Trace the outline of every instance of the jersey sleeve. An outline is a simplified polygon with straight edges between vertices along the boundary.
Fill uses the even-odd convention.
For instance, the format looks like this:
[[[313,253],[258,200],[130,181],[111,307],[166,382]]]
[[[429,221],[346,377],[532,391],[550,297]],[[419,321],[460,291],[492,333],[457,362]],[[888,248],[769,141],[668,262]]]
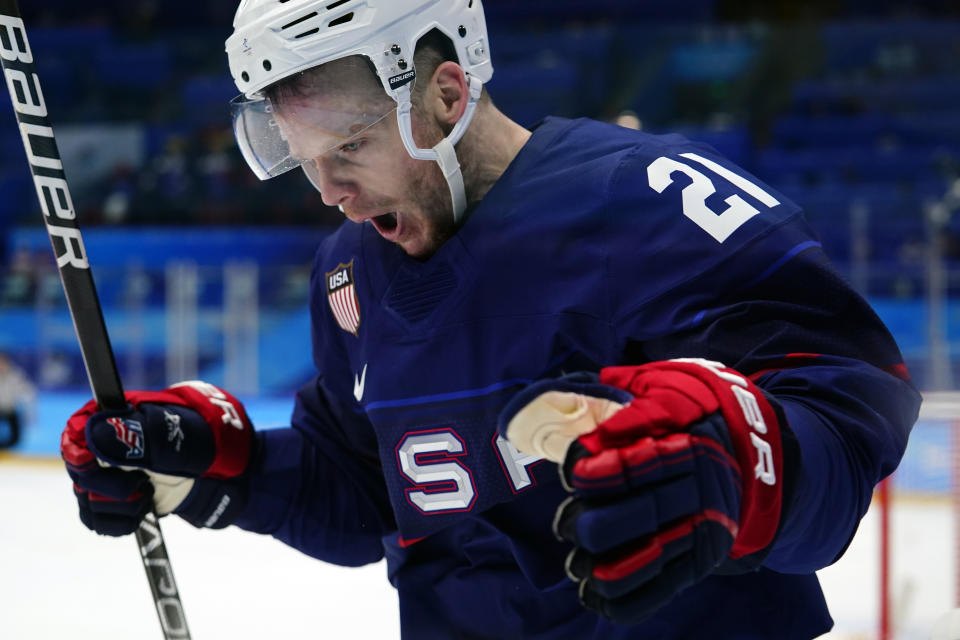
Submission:
[[[342,418],[338,418],[330,401],[324,394],[322,380],[318,377],[299,390],[292,419],[293,427],[262,431],[257,434],[257,455],[251,466],[248,503],[237,523],[241,528],[270,535],[311,556],[339,565],[356,566],[377,561],[383,557],[382,536],[395,529],[382,474],[376,459],[343,438]]]
[[[843,553],[868,507],[876,484],[898,466],[919,409],[920,396],[911,382],[893,338],[866,302],[847,284],[828,261],[814,232],[805,224],[799,209],[785,198],[703,148],[694,151],[709,163],[688,161],[679,151],[663,154],[711,178],[717,193],[705,200],[713,212],[723,211],[736,194],[758,213],[739,223],[729,235],[718,241],[687,215],[685,198],[700,197],[686,190],[696,182],[674,174],[677,184],[659,194],[648,187],[645,170],[658,157],[640,155],[627,162],[628,173],[642,177],[619,189],[621,217],[632,206],[648,213],[639,223],[646,242],[657,248],[655,265],[649,258],[611,251],[611,309],[624,363],[632,364],[681,357],[699,357],[721,362],[749,376],[780,403],[801,447],[802,464],[775,544],[763,565],[780,572],[812,572],[833,562]],[[708,168],[710,161],[743,178],[777,203],[771,206]]]
[[[269,534],[311,556],[336,564],[355,566],[378,561],[384,554],[381,538],[396,528],[378,455],[375,435],[369,421],[340,389],[331,389],[330,376],[349,370],[342,363],[342,356],[327,327],[318,296],[317,269],[315,265],[312,279],[311,313],[315,359],[318,369],[325,371],[298,390],[290,428],[267,430],[257,434],[257,454],[251,465],[249,502],[237,523],[243,529]]]

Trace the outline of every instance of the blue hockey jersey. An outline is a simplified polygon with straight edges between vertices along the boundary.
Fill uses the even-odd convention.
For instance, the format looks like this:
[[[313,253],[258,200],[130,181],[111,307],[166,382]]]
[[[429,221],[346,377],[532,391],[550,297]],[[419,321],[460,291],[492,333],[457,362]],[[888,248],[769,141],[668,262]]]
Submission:
[[[258,453],[252,467],[249,502],[237,525],[274,536],[316,558],[355,566],[387,557],[390,581],[398,588],[404,638],[747,638],[808,639],[824,633],[832,624],[814,572],[840,557],[868,506],[874,485],[897,466],[920,404],[895,343],[871,309],[834,271],[796,205],[704,146],[677,136],[655,136],[586,120],[547,119],[459,230],[429,261],[413,260],[366,225],[344,224],[318,250],[312,278],[313,347],[318,376],[298,393],[291,428],[258,433]],[[553,538],[550,520],[565,495],[555,465],[520,453],[496,433],[497,413],[517,391],[533,380],[612,365],[636,364],[678,357],[701,357],[721,362],[752,378],[781,404],[802,448],[803,466],[789,513],[762,568],[740,575],[714,575],[679,594],[653,617],[634,628],[616,625],[581,607],[562,566],[570,546]]]

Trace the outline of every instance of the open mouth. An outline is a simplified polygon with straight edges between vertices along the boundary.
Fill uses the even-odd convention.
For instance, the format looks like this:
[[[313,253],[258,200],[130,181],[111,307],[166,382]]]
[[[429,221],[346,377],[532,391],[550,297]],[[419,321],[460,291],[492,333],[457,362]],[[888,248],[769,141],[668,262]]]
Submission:
[[[396,230],[398,223],[397,213],[392,212],[384,214],[371,218],[376,227],[382,232],[388,233]]]

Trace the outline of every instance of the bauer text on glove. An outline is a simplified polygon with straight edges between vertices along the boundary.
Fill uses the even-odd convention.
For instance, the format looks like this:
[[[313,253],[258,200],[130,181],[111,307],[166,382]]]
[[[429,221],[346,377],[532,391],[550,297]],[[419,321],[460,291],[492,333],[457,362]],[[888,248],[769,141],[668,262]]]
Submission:
[[[791,479],[799,473],[799,449],[775,402],[746,377],[718,363],[696,358],[603,369],[598,376],[583,374],[535,383],[516,396],[501,414],[500,431],[520,450],[560,462],[562,478],[571,495],[557,510],[554,526],[557,535],[575,546],[567,559],[567,573],[579,585],[582,603],[616,622],[635,624],[685,589],[713,572],[743,570],[758,566],[772,545],[787,505]]]

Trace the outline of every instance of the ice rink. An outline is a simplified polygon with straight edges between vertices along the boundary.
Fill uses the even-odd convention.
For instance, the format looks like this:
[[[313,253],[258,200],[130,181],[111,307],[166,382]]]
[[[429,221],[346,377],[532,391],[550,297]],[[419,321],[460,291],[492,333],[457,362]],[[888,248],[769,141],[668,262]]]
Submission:
[[[58,461],[24,463],[0,457],[0,640],[144,640],[163,639],[134,538],[113,539],[94,535],[79,522],[69,480]],[[251,534],[233,527],[221,531],[197,530],[175,517],[162,519],[161,523],[192,635],[195,640],[399,638],[395,593],[387,580],[384,563],[358,569],[341,568],[316,561],[268,537]]]
[[[0,456],[0,640],[113,640],[162,638],[133,537],[118,539],[98,537],[80,525],[69,481],[58,460],[26,460]],[[399,638],[395,594],[387,581],[384,563],[358,569],[344,569],[313,560],[269,538],[231,528],[221,531],[200,531],[171,516],[161,521],[193,638],[197,640],[379,638]],[[893,525],[895,565],[892,586],[899,640],[926,640],[935,619],[952,605],[954,561],[948,503],[943,499],[898,500]],[[821,579],[837,625],[827,640],[864,640],[876,638],[876,606],[878,599],[877,520],[871,511],[843,560],[821,572]]]

